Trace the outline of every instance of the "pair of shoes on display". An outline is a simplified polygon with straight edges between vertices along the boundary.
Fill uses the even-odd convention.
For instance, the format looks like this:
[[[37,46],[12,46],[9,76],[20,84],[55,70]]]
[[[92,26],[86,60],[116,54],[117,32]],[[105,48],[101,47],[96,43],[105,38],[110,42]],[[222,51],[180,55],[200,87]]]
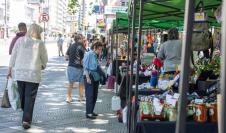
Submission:
[[[22,122],[22,125],[24,129],[29,129],[31,126],[32,125],[28,122]]]
[[[74,100],[71,98],[67,97],[66,102],[68,103],[70,103]]]
[[[88,114],[87,113],[86,118],[91,119],[97,119],[95,118],[97,117],[92,114]]]

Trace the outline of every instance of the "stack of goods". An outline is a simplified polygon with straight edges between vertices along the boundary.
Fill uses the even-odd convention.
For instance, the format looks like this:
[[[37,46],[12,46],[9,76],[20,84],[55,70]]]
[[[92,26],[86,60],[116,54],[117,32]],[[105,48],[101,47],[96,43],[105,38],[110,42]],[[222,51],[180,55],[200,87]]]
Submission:
[[[171,91],[166,91],[166,92],[160,95],[142,96],[139,97],[140,101],[139,108],[140,120],[146,120],[146,119],[150,120],[171,121],[176,121],[177,117],[177,107],[178,103],[179,95],[178,93],[174,93]],[[216,96],[208,96],[202,97],[197,94],[197,93],[187,94],[188,98],[187,113],[187,118],[189,121],[202,122],[217,122],[217,111]]]
[[[177,113],[176,106],[178,101],[179,95],[178,93],[174,93],[172,96],[168,91],[163,94],[159,95],[143,96],[140,97],[140,119],[143,120],[147,119],[152,120],[164,120],[175,121],[176,119]]]

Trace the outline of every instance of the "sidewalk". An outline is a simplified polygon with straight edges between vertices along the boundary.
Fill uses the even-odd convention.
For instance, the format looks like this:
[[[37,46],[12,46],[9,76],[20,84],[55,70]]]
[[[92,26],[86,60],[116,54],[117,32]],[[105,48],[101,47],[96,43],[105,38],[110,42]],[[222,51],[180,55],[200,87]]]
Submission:
[[[27,132],[34,133],[97,133],[101,132],[110,133],[126,133],[126,128],[124,124],[118,122],[114,112],[111,109],[111,98],[114,94],[110,91],[105,89],[99,89],[98,99],[95,110],[96,114],[97,113],[101,115],[95,120],[90,120],[85,118],[85,103],[81,103],[77,101],[78,96],[77,89],[73,89],[73,97],[74,101],[72,104],[68,104],[65,102],[66,92],[66,87],[65,69],[68,63],[61,57],[51,57],[50,61],[48,62],[48,66],[43,75],[43,79],[39,89],[34,110],[33,119],[33,124],[31,129],[27,130]],[[21,133],[25,132],[21,126],[21,118],[22,112],[16,111],[11,110],[13,109],[6,109],[0,108],[0,133]],[[1,102],[4,86],[5,80],[5,76],[0,75],[0,79],[1,83],[0,87],[0,102]],[[0,68],[0,73],[5,73],[6,68],[3,66],[1,70]]]

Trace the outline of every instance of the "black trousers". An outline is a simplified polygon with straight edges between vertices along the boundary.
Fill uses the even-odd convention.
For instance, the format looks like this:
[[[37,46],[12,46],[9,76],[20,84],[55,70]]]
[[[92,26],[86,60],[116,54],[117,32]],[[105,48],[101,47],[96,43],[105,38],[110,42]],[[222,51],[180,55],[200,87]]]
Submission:
[[[22,120],[23,122],[27,122],[31,123],[32,122],[33,110],[36,97],[39,85],[39,83],[34,83],[21,81],[17,81],[19,93],[20,94],[21,106],[21,107],[23,111],[23,116]]]
[[[98,93],[99,81],[96,82],[91,79],[92,80],[91,84],[87,83],[87,80],[85,76],[84,81],[85,88],[86,104],[86,114],[92,114],[94,110],[97,99]]]

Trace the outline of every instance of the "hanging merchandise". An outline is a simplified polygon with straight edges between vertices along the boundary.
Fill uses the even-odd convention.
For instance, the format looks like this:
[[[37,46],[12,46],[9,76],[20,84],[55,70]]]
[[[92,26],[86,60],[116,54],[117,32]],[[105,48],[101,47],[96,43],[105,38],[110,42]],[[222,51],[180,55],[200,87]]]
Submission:
[[[144,44],[143,49],[143,53],[147,53],[147,44]]]
[[[213,40],[213,44],[214,48],[216,48],[220,49],[221,43],[221,31],[217,29],[214,29]]]
[[[151,36],[151,32],[150,30],[147,34],[147,42],[148,48],[151,48],[153,41],[152,34]]]
[[[219,22],[217,23],[221,23],[222,21],[222,5],[221,5],[215,10],[214,15],[215,16],[217,21]]]
[[[204,5],[203,1],[200,1],[196,8],[198,9],[200,5],[201,7],[201,8],[199,12],[195,13],[195,22],[193,27],[192,42],[191,49],[194,51],[203,51],[209,49],[211,45],[211,33],[209,31],[209,25],[207,21],[207,14],[204,10]]]

